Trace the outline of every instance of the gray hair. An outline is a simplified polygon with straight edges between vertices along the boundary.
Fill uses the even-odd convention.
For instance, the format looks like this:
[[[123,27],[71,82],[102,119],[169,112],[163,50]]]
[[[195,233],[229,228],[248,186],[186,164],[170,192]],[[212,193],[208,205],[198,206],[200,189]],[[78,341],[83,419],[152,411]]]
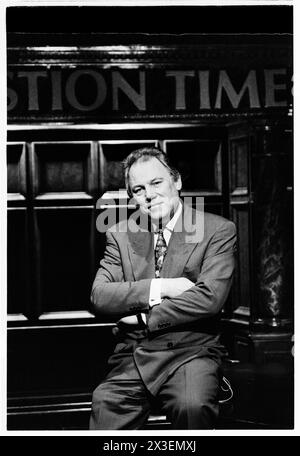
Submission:
[[[170,165],[168,157],[165,152],[164,152],[158,148],[154,147],[145,147],[132,151],[123,162],[124,171],[125,177],[125,183],[127,191],[129,196],[132,197],[132,194],[129,183],[129,171],[133,164],[140,160],[143,161],[147,161],[151,159],[151,158],[155,158],[160,161],[163,166],[168,169],[170,174],[173,178],[175,182],[179,179],[180,175],[179,171]]]

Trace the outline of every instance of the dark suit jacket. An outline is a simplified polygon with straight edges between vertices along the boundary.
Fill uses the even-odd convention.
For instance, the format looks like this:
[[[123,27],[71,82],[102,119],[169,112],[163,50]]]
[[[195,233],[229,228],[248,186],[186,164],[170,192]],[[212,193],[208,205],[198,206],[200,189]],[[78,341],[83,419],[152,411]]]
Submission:
[[[235,225],[225,218],[204,212],[203,238],[195,240],[195,236],[191,235],[196,214],[189,206],[184,205],[182,216],[178,221],[172,234],[161,272],[161,278],[186,277],[194,282],[195,286],[173,299],[163,299],[162,303],[149,310],[149,295],[151,280],[155,277],[153,233],[134,227],[134,232],[128,229],[126,220],[108,230],[106,249],[93,285],[91,297],[96,313],[110,315],[115,321],[123,316],[147,312],[147,329],[136,329],[129,325],[121,330],[119,342],[111,359],[112,375],[123,369],[125,357],[133,354],[141,376],[151,392],[155,394],[164,380],[182,364],[195,357],[209,355],[217,360],[224,351],[219,341],[219,330],[218,325],[221,309],[228,295],[232,281],[235,262],[234,256],[236,237]]]

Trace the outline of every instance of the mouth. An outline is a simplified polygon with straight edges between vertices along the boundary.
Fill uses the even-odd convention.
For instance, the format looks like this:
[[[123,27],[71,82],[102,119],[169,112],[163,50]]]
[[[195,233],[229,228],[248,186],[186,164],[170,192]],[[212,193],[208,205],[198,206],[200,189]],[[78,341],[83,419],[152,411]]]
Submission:
[[[157,207],[161,205],[161,203],[157,203],[155,204],[149,205],[148,208],[150,210]]]

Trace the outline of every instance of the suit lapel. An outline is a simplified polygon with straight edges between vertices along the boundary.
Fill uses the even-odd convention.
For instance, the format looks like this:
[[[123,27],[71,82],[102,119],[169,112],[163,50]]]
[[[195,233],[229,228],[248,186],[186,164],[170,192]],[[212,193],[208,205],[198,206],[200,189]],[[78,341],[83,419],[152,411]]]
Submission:
[[[181,277],[185,266],[191,254],[198,244],[191,235],[193,232],[193,224],[195,213],[189,206],[183,204],[183,211],[181,216],[175,226],[169,242],[167,253],[165,257],[161,272],[161,277]],[[154,247],[154,235],[149,231],[141,228],[136,224],[133,229],[128,229],[128,236],[129,240],[128,249],[129,258],[132,266],[133,275],[135,280],[140,280],[146,278],[155,278]]]
[[[135,280],[139,280],[147,278],[153,278],[155,274],[154,254],[153,237],[153,233],[138,228],[135,233],[129,229],[128,236],[129,240],[128,249],[129,258],[132,266],[132,269]]]

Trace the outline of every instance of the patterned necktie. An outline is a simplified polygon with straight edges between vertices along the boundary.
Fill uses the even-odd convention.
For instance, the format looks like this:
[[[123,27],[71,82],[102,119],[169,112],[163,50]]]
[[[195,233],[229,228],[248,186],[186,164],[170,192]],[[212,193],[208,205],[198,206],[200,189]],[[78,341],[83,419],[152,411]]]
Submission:
[[[163,231],[162,229],[157,232],[158,236],[155,249],[155,277],[158,278],[160,277],[160,273],[164,259],[165,256],[167,251],[167,245],[163,235]]]

